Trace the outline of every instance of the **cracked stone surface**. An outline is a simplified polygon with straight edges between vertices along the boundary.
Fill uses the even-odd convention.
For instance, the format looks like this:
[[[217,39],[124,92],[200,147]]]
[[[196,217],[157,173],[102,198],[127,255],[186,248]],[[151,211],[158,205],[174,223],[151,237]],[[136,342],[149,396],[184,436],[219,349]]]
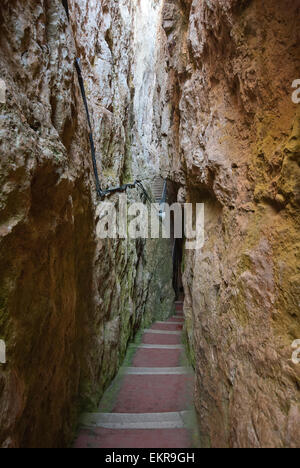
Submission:
[[[202,446],[207,447],[296,447],[300,445],[299,366],[291,362],[291,344],[300,334],[299,284],[299,235],[300,121],[299,107],[292,102],[292,84],[299,73],[299,29],[297,25],[300,5],[298,1],[284,1],[191,0],[184,2],[167,0],[164,7],[163,24],[167,36],[169,92],[173,118],[170,131],[170,176],[181,184],[178,196],[180,200],[205,203],[205,245],[201,251],[187,252],[184,261],[184,276],[186,327],[191,354],[196,370],[196,402],[200,423]]]
[[[144,50],[139,48],[140,57],[134,55],[137,40],[143,45],[150,38],[141,36],[134,26],[140,7],[134,8],[129,0],[119,2],[69,1],[71,25],[60,0],[4,1],[0,4],[0,77],[1,81],[0,118],[0,337],[7,343],[7,364],[0,367],[0,447],[63,447],[71,441],[79,409],[95,407],[104,391],[116,373],[125,355],[128,343],[142,324],[150,324],[159,309],[159,318],[164,319],[170,313],[174,297],[171,284],[172,264],[169,242],[130,240],[101,241],[96,238],[97,204],[88,137],[87,123],[74,66],[75,57],[80,58],[93,126],[100,177],[103,187],[131,181],[142,171],[144,177],[151,177],[159,168],[156,114],[149,118],[148,111],[152,105],[147,96],[155,93],[156,61],[156,36],[160,5],[155,2],[147,2],[151,16],[151,34],[153,53],[146,64],[143,60]],[[134,190],[130,195],[132,200],[140,201],[140,195]],[[158,258],[162,256],[170,259],[161,266]],[[149,75],[147,82],[139,82],[144,73]],[[147,114],[147,128],[142,127]],[[139,102],[132,103],[135,94]]]

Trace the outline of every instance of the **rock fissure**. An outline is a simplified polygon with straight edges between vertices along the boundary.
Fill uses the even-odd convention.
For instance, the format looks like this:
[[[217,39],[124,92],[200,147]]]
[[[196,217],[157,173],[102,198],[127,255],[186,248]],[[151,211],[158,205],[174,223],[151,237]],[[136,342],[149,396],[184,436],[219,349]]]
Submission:
[[[0,340],[5,350],[5,363],[0,363],[0,447],[67,447],[77,437],[76,445],[130,444],[142,444],[148,429],[149,444],[212,447],[300,447],[299,368],[293,346],[300,337],[299,302],[300,285],[299,262],[300,113],[294,84],[299,81],[299,0],[251,0],[101,0],[2,0],[0,9]],[[94,175],[98,173],[100,191],[142,180],[150,199],[164,200],[162,180],[168,180],[169,201],[205,205],[205,242],[202,250],[186,250],[184,239],[98,239],[99,204]],[[184,343],[195,373],[194,396],[199,432],[195,440],[187,430],[190,413],[181,399],[188,378],[182,362],[181,323],[184,327]],[[91,120],[88,124],[74,63],[80,56],[83,82]],[[91,442],[85,428],[79,437],[76,424],[82,411],[96,428]],[[128,394],[135,380],[147,397],[136,401]],[[170,400],[158,399],[159,411],[154,409],[154,395],[161,387]],[[141,202],[140,191],[133,188],[127,193],[129,202]],[[122,364],[125,370],[125,387],[121,386],[118,373]],[[153,396],[144,384],[153,377]],[[113,192],[108,200],[118,205],[118,194]],[[178,394],[168,387],[167,378],[175,384]],[[122,418],[123,404],[131,415]],[[134,350],[129,346],[134,339],[140,340]],[[136,413],[144,414],[146,427]]]

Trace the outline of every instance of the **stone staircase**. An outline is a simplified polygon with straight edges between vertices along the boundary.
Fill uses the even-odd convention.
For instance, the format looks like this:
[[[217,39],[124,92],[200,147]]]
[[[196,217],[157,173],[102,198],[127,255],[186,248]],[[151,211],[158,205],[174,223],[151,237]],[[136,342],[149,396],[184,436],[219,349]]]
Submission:
[[[132,351],[133,358],[130,366],[122,368],[116,380],[106,393],[100,405],[99,412],[83,414],[81,420],[81,427],[74,448],[190,448],[195,445],[193,401],[193,384],[194,378],[192,369],[183,364],[186,362],[184,347],[182,343],[182,332],[184,320],[182,302],[177,302],[176,307],[176,315],[165,322],[157,322],[148,330],[144,331],[141,342]]]
[[[163,178],[159,177],[158,177],[154,179],[152,187],[152,192],[154,199],[156,203],[160,203],[161,201],[164,189],[164,184],[165,182]]]

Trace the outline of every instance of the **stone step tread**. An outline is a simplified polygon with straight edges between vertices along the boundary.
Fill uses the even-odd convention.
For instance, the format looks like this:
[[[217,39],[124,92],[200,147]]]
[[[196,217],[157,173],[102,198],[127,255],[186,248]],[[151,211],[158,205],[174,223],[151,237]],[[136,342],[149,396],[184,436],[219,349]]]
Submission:
[[[132,364],[135,367],[175,367],[180,366],[180,359],[184,352],[182,349],[137,349]],[[160,336],[158,335],[148,335],[151,336]]]
[[[182,335],[182,332],[180,331],[161,330],[152,329],[146,329],[148,330],[144,330],[144,333],[156,334],[173,335]]]
[[[130,449],[130,454],[134,448],[155,449],[189,449],[194,447],[191,441],[189,430],[185,428],[181,429],[131,429],[118,430],[93,427],[95,428],[82,428],[78,438],[74,445],[74,448],[97,448],[112,449],[112,453],[111,458],[120,457],[117,461],[119,464],[122,460],[122,456],[115,453],[115,449]]]
[[[82,427],[100,427],[110,429],[174,429],[185,428],[188,426],[188,422],[191,418],[193,413],[190,411],[181,411],[183,412],[163,413],[142,413],[138,414],[128,413],[85,413],[81,416],[80,423]]]
[[[172,322],[174,321],[170,322],[171,321],[163,322],[158,321],[153,324],[154,325],[171,325],[173,324],[178,325],[182,325],[182,321],[176,321]]]
[[[142,338],[142,344],[157,345],[174,345],[183,344],[182,341],[182,334],[177,335],[169,334],[159,334],[145,333]],[[155,366],[155,364],[151,365],[150,363],[150,367],[170,367],[168,364],[161,366]],[[158,350],[161,354],[164,350]],[[145,367],[149,367],[149,366],[143,366]]]
[[[193,369],[192,368],[184,367],[163,367],[159,368],[155,367],[139,367],[141,368],[133,367],[126,367],[122,368],[122,372],[129,375],[172,375],[189,374],[193,373]]]
[[[177,412],[187,410],[191,399],[194,385],[194,375],[192,374],[155,375],[157,374],[147,375],[124,375],[121,387],[119,391],[112,410],[113,413],[144,413],[171,412]]]
[[[184,325],[184,321],[182,320],[178,321],[180,320],[176,321],[177,320],[173,321],[174,320],[167,322],[162,322],[161,324],[163,323],[169,325]]]
[[[141,344],[137,346],[137,348],[142,349],[184,349],[184,346],[182,345],[155,345]]]

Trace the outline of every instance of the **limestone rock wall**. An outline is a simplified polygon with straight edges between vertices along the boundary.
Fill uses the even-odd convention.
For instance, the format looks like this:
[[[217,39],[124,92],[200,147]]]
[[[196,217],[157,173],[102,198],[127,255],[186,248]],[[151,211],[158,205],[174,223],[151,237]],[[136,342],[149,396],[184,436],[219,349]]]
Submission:
[[[184,187],[187,202],[205,202],[205,247],[200,251],[186,253],[184,258],[185,310],[188,321],[187,332],[197,376],[196,400],[203,447],[299,447],[300,435],[299,380],[300,367],[291,362],[292,342],[300,337],[299,304],[299,180],[300,176],[299,165],[299,106],[292,103],[292,82],[299,77],[299,1],[255,0],[250,1],[218,0],[167,1],[164,8],[163,22],[168,44],[169,103],[172,108],[170,126],[170,175]]]
[[[160,101],[155,99],[155,91],[160,82],[166,83],[166,77],[160,78],[159,52],[162,2],[151,0],[140,3],[124,0],[117,2],[109,1],[69,0],[70,24],[76,46],[76,51],[81,60],[83,75],[90,109],[95,141],[98,170],[102,188],[121,185],[140,178],[151,195],[151,181],[160,171],[161,145],[157,135],[161,131],[156,117],[160,115]],[[104,353],[100,360],[106,371],[103,375],[103,387],[111,380],[126,350],[128,342],[141,323],[149,323],[157,314],[168,315],[172,309],[173,293],[171,285],[172,270],[171,245],[168,241],[137,240],[98,242],[96,248],[95,276],[102,280],[96,282],[98,306],[103,319],[99,335],[105,337]],[[141,201],[139,190],[127,191],[129,201]],[[161,255],[167,256],[166,269],[161,268]],[[117,203],[118,195],[114,195],[107,200]],[[96,394],[93,387],[88,393]],[[154,307],[158,300],[160,307]]]
[[[173,298],[171,283],[171,247],[169,242],[117,240],[101,241],[96,237],[97,209],[86,118],[74,68],[74,59],[80,56],[95,138],[97,164],[103,188],[142,178],[149,191],[154,174],[168,175],[180,189],[180,200],[205,203],[206,244],[201,251],[185,252],[183,262],[188,343],[197,378],[195,394],[203,447],[296,447],[300,441],[299,367],[291,362],[292,342],[299,337],[299,108],[291,101],[291,83],[299,77],[299,0],[138,0],[69,0],[70,25],[60,0],[2,0],[0,7],[0,79],[6,83],[6,103],[0,103],[0,336],[7,344],[7,365],[0,365],[0,447],[57,447],[69,444],[79,410],[93,410],[103,391],[117,371],[133,333],[156,317],[169,315]],[[138,191],[129,192],[131,201],[141,200]]]
[[[0,447],[61,447],[70,443],[78,412],[83,409],[92,410],[121,363],[128,343],[143,321],[150,322],[157,313],[166,316],[170,313],[173,299],[171,284],[172,265],[169,244],[140,241],[101,241],[96,237],[97,205],[90,153],[87,124],[74,66],[74,58],[80,56],[91,113],[101,182],[105,188],[113,183],[129,181],[142,170],[144,177],[151,176],[159,167],[156,150],[151,162],[149,150],[141,151],[145,140],[151,145],[156,141],[155,116],[149,115],[147,132],[141,134],[141,101],[134,103],[134,93],[155,92],[156,75],[155,52],[143,72],[149,75],[148,87],[141,91],[142,86],[133,70],[137,68],[133,45],[140,33],[134,38],[134,23],[137,12],[130,1],[69,1],[71,26],[60,0],[2,0],[0,7],[0,78],[6,82],[6,102],[0,105],[0,181],[0,338],[5,340],[7,347],[7,365],[0,365]],[[158,248],[166,260],[163,269],[154,255]],[[132,200],[140,200],[138,193],[132,193]],[[161,305],[159,310],[154,307],[158,298]],[[158,22],[158,10],[151,10]]]
[[[160,61],[160,49],[165,36],[161,26],[162,0],[147,0],[143,2],[132,2],[125,0],[114,2],[107,0],[101,2],[84,0],[69,0],[71,23],[75,38],[78,52],[82,59],[86,87],[93,112],[93,124],[97,146],[101,155],[98,160],[98,167],[104,188],[119,183],[130,182],[136,178],[142,179],[147,184],[150,177],[159,173],[161,161],[167,156],[166,151],[162,152],[163,140],[161,133],[161,117],[167,77],[164,67],[166,63]],[[164,136],[166,141],[167,133],[165,129]]]

